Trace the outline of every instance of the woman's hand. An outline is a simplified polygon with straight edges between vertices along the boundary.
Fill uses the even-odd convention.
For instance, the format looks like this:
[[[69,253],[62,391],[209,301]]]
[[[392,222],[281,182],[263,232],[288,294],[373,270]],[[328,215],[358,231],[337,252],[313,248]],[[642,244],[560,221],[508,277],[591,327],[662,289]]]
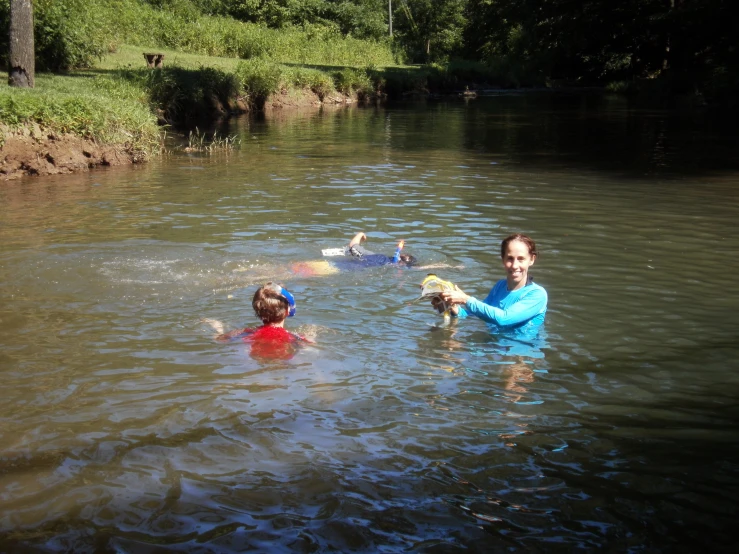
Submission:
[[[447,291],[440,293],[443,300],[453,305],[464,304],[467,302],[470,297],[460,289],[452,291]]]
[[[431,302],[432,307],[437,310],[441,315],[447,308],[454,316],[458,315],[459,310],[458,306],[452,305],[446,302],[442,299],[440,295],[435,295],[437,296],[432,297]]]

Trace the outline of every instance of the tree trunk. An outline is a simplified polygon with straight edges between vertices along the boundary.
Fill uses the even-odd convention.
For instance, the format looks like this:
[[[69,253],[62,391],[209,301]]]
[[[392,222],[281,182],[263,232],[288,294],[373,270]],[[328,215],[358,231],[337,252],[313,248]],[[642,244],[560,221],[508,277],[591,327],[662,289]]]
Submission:
[[[11,0],[10,4],[9,63],[9,85],[17,87],[34,87],[35,67],[33,13],[31,0]]]
[[[388,0],[388,6],[389,26],[389,35],[392,39],[393,36],[392,13],[392,0]]]

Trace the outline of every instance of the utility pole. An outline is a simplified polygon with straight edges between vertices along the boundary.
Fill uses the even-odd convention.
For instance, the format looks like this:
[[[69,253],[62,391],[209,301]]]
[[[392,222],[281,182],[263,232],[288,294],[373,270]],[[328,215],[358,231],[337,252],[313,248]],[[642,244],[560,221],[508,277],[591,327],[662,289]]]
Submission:
[[[392,21],[392,0],[388,0],[388,4],[389,6],[388,10],[389,18],[389,35],[392,39],[393,34]]]

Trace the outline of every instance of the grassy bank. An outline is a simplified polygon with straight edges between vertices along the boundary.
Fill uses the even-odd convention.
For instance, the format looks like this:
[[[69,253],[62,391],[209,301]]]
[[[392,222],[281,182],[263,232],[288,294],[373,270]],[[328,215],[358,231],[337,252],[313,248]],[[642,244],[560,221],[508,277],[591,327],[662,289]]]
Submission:
[[[169,0],[159,3],[164,9],[140,0],[35,0],[34,7],[38,77],[36,91],[18,91],[0,87],[0,122],[7,128],[32,123],[104,142],[125,142],[142,151],[154,142],[156,117],[178,126],[197,125],[240,109],[261,109],[272,95],[297,97],[311,93],[321,100],[338,95],[363,99],[382,97],[398,98],[408,93],[451,92],[479,84],[508,87],[535,84],[535,80],[510,67],[495,68],[472,63],[460,63],[443,66],[406,67],[390,40],[359,40],[339,32],[335,27],[306,24],[275,29],[224,17],[204,15],[192,0]],[[143,51],[164,52],[164,68],[155,72],[144,68]],[[0,0],[0,19],[7,24],[10,0]],[[56,71],[55,78],[42,71]]]
[[[159,144],[159,131],[155,118],[145,100],[142,90],[119,80],[97,76],[62,76],[39,74],[36,78],[36,89],[12,89],[5,84],[0,85],[0,142],[4,142],[5,135],[26,126],[35,124],[53,133],[71,134],[104,144],[115,144],[123,146],[136,159],[146,159]]]
[[[371,100],[380,97],[400,98],[407,94],[454,93],[470,86],[512,87],[523,83],[512,73],[479,64],[460,63],[443,66],[367,66],[303,65],[277,62],[266,58],[239,59],[207,56],[151,47],[120,45],[115,52],[103,56],[94,68],[71,71],[63,75],[37,74],[37,88],[30,90],[11,89],[5,85],[0,86],[0,134],[25,125],[36,124],[55,132],[72,134],[101,143],[124,145],[134,159],[145,159],[157,148],[157,120],[182,128],[206,125],[216,119],[238,111],[262,109],[270,98],[277,96],[298,98],[302,95],[313,95],[321,100],[332,98]],[[145,68],[143,51],[157,50],[165,54],[164,68],[155,70]]]
[[[237,59],[197,55],[162,49],[158,50],[164,54],[164,68],[154,71],[144,68],[143,48],[122,45],[116,53],[105,56],[99,65],[100,70],[143,91],[149,99],[154,110],[175,125],[192,125],[244,107],[260,111],[272,97],[289,95],[296,98],[310,93],[321,100],[341,97],[362,102],[382,98],[398,99],[410,94],[451,94],[463,91],[466,87],[505,88],[542,85],[535,78],[517,74],[508,67],[496,68],[477,63],[459,62],[445,65],[409,66],[376,66],[306,65],[279,62],[264,58]]]

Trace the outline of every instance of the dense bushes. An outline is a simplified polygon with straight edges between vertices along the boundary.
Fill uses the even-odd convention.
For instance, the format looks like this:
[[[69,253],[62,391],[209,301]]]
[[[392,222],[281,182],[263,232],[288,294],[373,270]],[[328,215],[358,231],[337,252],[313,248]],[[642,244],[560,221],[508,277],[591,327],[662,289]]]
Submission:
[[[262,59],[257,58],[252,60],[247,60],[239,64],[236,71],[236,77],[241,84],[245,93],[249,98],[251,102],[259,106],[263,105],[268,95],[272,94],[280,89],[284,78],[282,69],[278,64]]]
[[[212,67],[202,67],[198,69],[190,69],[176,66],[154,71],[146,69],[121,69],[112,73],[115,77],[129,83],[145,92],[153,109],[164,119],[170,122],[189,125],[213,120],[233,109],[233,102],[241,94],[240,84],[234,75]]]
[[[356,38],[377,40],[384,39],[388,32],[386,19],[387,13],[387,0],[191,0],[204,14],[226,16],[242,21],[255,23],[274,28],[280,28],[292,26],[317,25],[338,29],[342,33]],[[151,4],[156,6],[177,5],[183,0],[145,0]]]
[[[284,65],[260,59],[253,59],[240,62],[235,72],[236,77],[250,103],[258,107],[262,106],[267,97],[277,92],[292,89],[300,89],[309,90],[316,94],[321,100],[332,94],[339,92],[349,95],[356,94],[361,97],[367,97],[371,95],[375,87],[373,80],[370,75],[371,69],[346,68],[330,72],[314,69]]]
[[[57,71],[78,67],[89,67],[106,52],[110,46],[106,29],[109,24],[106,20],[104,11],[97,9],[99,0],[35,0],[34,5],[36,61],[38,69]]]
[[[78,67],[89,67],[112,46],[109,29],[110,25],[106,5],[103,0],[34,0],[34,38],[36,54],[36,69],[40,71],[48,70],[57,71]],[[10,0],[0,0],[0,50],[8,52],[8,32],[9,28]],[[3,58],[3,65],[8,61]]]

